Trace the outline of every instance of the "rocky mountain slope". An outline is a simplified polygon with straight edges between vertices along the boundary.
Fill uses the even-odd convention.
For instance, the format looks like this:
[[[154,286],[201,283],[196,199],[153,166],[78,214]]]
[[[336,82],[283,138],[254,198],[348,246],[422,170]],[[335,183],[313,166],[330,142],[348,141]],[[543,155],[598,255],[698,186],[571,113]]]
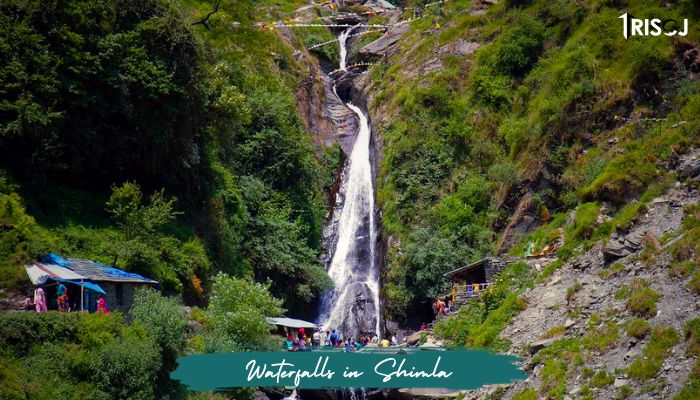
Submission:
[[[670,268],[673,262],[670,249],[683,236],[682,223],[686,214],[684,207],[696,205],[699,199],[697,189],[674,189],[652,200],[647,209],[627,232],[609,241],[626,241],[634,250],[610,264],[605,261],[606,245],[599,243],[567,262],[522,296],[528,307],[515,316],[510,324],[502,333],[502,337],[512,343],[510,351],[525,356],[524,364],[531,375],[528,380],[506,389],[504,399],[526,387],[533,388],[543,395],[554,397],[614,399],[627,396],[641,399],[674,398],[688,382],[697,358],[690,350],[688,342],[682,339],[682,332],[691,319],[697,318],[700,307],[700,296],[687,286],[691,278]],[[658,359],[660,368],[642,376],[630,365],[648,357],[645,352],[653,339],[648,331],[659,327],[671,328],[677,337]],[[648,286],[655,294],[643,300],[653,303],[640,311],[621,291],[628,287],[632,291],[641,291]],[[551,370],[553,363],[564,361],[566,365],[557,365],[562,375],[555,379]],[[600,383],[593,378],[604,374],[606,378]],[[645,327],[641,332],[636,331],[637,325]],[[666,238],[665,243],[659,243],[657,238]]]

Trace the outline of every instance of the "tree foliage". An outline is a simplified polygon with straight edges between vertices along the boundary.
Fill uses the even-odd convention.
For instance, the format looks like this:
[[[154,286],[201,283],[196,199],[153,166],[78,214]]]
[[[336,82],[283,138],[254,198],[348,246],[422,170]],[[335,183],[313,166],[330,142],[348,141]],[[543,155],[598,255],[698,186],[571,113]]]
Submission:
[[[209,338],[213,344],[243,346],[270,345],[272,338],[270,332],[271,326],[266,318],[280,316],[284,311],[281,307],[282,302],[270,295],[267,286],[244,279],[236,279],[221,273],[214,277],[209,305],[206,310],[206,319],[205,324],[209,331]]]

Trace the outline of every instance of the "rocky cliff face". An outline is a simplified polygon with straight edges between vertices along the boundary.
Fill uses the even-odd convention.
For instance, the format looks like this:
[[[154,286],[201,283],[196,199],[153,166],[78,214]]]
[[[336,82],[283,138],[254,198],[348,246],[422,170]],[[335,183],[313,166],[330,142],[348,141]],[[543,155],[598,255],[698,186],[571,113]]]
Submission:
[[[661,384],[647,389],[648,382],[632,378],[626,370],[634,361],[644,356],[642,351],[650,340],[649,336],[638,338],[625,333],[625,326],[638,316],[628,306],[628,300],[618,294],[621,289],[642,281],[647,282],[650,288],[659,294],[655,308],[648,316],[647,322],[652,326],[665,326],[681,332],[688,321],[697,316],[700,309],[700,298],[687,288],[688,278],[676,276],[669,271],[669,248],[678,239],[684,215],[684,207],[697,203],[700,199],[696,189],[673,189],[652,201],[647,210],[628,232],[610,240],[634,243],[634,249],[611,264],[604,255],[606,245],[598,244],[567,262],[557,271],[523,296],[527,306],[502,333],[502,337],[512,343],[510,352],[524,356],[524,366],[531,376],[527,380],[509,387],[504,391],[505,399],[527,386],[539,389],[551,383],[542,371],[547,361],[536,357],[538,353],[562,340],[580,340],[595,331],[602,332],[595,343],[591,338],[581,346],[581,371],[567,376],[564,382],[566,389],[565,397],[580,398],[584,387],[593,393],[595,399],[617,399],[619,387],[628,385],[638,399],[672,398],[683,387],[694,364],[694,358],[686,356],[687,344],[682,340],[671,347],[660,371],[653,376],[653,381]],[[613,379],[611,387],[592,388],[583,372],[584,367],[596,371],[606,371]],[[642,260],[641,250],[656,238],[674,237],[658,248],[658,257],[652,260]],[[540,269],[539,260],[532,260],[533,268]],[[478,399],[484,393],[472,395]]]

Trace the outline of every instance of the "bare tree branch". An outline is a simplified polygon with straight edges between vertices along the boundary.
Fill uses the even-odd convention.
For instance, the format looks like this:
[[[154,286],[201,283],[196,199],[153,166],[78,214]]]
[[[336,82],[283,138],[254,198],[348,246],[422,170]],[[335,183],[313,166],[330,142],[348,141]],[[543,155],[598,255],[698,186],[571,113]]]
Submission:
[[[192,23],[191,25],[196,25],[200,24],[204,26],[207,29],[209,29],[209,24],[208,26],[207,22],[212,15],[218,12],[220,4],[221,4],[221,0],[216,0],[213,9],[201,19]]]

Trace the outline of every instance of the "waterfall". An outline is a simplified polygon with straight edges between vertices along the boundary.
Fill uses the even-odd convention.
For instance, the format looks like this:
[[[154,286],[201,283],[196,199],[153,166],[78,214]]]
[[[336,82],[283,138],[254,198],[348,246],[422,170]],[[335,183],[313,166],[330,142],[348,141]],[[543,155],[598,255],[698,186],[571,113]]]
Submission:
[[[349,102],[345,105],[355,113],[359,121],[359,131],[354,142],[338,196],[343,196],[344,200],[338,219],[337,240],[328,272],[335,285],[334,290],[325,296],[321,306],[320,321],[325,329],[337,329],[342,336],[356,338],[361,333],[380,334],[379,303],[379,276],[376,264],[377,230],[375,219],[375,207],[370,152],[371,129],[367,116],[360,108]],[[346,40],[354,27],[348,29],[339,35],[340,53],[340,68],[345,69],[345,58],[347,53]]]
[[[355,28],[356,27],[352,27],[340,33],[338,37],[339,46],[340,50],[339,59],[339,69],[345,71],[346,69],[347,47],[346,45],[348,37]]]

